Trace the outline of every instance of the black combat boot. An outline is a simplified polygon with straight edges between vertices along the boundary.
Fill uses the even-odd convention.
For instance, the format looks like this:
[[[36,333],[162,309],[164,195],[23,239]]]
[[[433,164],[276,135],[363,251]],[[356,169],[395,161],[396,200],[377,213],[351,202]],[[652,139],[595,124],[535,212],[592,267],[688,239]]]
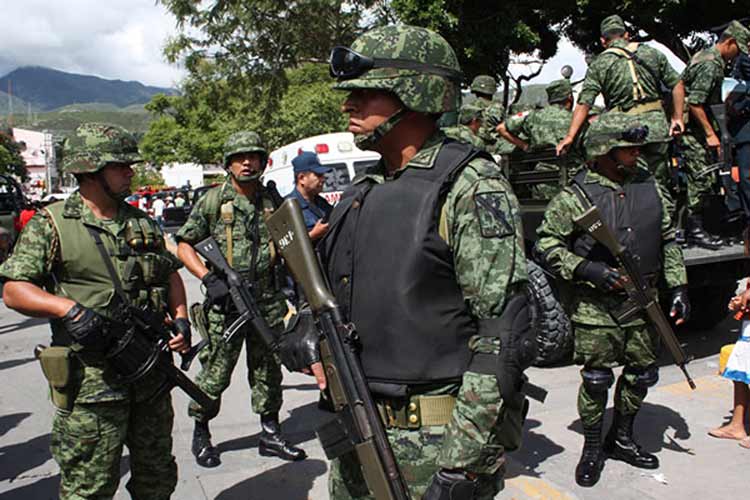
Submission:
[[[281,428],[277,414],[265,414],[261,416],[261,422],[262,432],[260,438],[259,451],[260,455],[267,456],[275,456],[285,460],[296,461],[305,459],[307,455],[301,448],[294,447],[285,440],[281,433]]]
[[[584,426],[584,444],[581,457],[575,471],[575,477],[577,484],[583,487],[590,487],[596,484],[599,480],[604,464],[605,458],[602,449],[602,420],[592,426]]]
[[[623,461],[635,467],[646,469],[657,469],[659,466],[659,460],[655,455],[642,451],[641,447],[633,440],[633,429],[635,414],[631,415],[624,415],[615,410],[615,415],[613,424],[605,439],[604,450],[607,455],[612,458],[618,460]]]
[[[192,452],[196,458],[197,464],[203,467],[209,468],[218,467],[221,463],[219,456],[219,451],[211,444],[211,435],[208,426],[208,422],[204,422],[196,421],[194,431],[192,445]]]
[[[711,235],[704,230],[701,216],[696,215],[690,215],[687,217],[686,238],[688,244],[712,250],[715,250],[721,247],[725,243],[719,238]]]

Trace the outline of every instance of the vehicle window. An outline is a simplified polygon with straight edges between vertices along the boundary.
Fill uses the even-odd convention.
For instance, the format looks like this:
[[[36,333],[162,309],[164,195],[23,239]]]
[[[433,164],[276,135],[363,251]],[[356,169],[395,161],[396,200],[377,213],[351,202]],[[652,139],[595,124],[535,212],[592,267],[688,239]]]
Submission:
[[[374,160],[355,161],[353,164],[355,175],[359,175],[369,168],[377,164],[379,160],[372,159]]]
[[[324,183],[323,192],[341,191],[350,185],[351,181],[347,165],[344,163],[336,163],[334,164],[326,164],[327,167],[331,167],[332,169],[326,176]]]

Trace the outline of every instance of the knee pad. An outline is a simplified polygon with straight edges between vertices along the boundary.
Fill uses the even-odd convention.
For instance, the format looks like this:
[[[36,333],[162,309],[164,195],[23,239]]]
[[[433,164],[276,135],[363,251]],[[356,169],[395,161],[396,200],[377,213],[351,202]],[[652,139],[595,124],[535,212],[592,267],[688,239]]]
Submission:
[[[656,385],[659,379],[659,370],[657,365],[650,365],[644,368],[637,368],[625,367],[622,373],[633,376],[634,380],[633,385],[640,388],[647,389]]]
[[[614,382],[615,378],[612,369],[584,368],[581,372],[584,387],[591,394],[605,394]]]

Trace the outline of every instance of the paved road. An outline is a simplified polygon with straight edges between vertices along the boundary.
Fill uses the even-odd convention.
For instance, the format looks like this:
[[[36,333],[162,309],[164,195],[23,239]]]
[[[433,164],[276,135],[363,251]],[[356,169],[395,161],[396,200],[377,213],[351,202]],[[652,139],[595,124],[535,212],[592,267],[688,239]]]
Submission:
[[[675,367],[663,366],[659,386],[651,391],[636,426],[645,449],[658,455],[663,466],[657,471],[643,471],[609,460],[601,482],[591,490],[577,487],[572,476],[582,443],[581,428],[574,406],[579,378],[577,366],[529,370],[532,380],[551,391],[545,406],[532,401],[525,429],[524,448],[509,455],[506,487],[498,499],[646,499],[731,498],[747,490],[746,472],[750,453],[731,442],[712,439],[705,432],[728,417],[731,406],[731,384],[716,376],[719,347],[735,339],[737,324],[729,319],[710,332],[684,332],[687,349],[697,358],[689,367],[699,389],[691,392]],[[197,467],[189,450],[193,423],[186,417],[187,398],[177,390],[173,393],[176,413],[174,450],[181,476],[173,498],[182,500],[215,499],[326,499],[327,463],[312,429],[326,416],[316,409],[317,391],[310,378],[297,374],[285,374],[285,404],[281,414],[287,434],[309,452],[309,459],[298,464],[260,457],[257,452],[259,422],[250,409],[245,367],[235,370],[233,385],[225,395],[222,411],[211,427],[215,441],[222,453],[222,467],[210,470]],[[4,500],[55,499],[60,476],[48,450],[52,410],[46,396],[44,379],[30,352],[35,344],[48,342],[49,331],[45,321],[23,317],[0,305],[0,497]],[[116,499],[130,498],[124,486],[128,478],[127,457],[122,464],[122,481]],[[198,281],[187,278],[190,299],[198,300]],[[190,373],[195,377],[197,366]]]

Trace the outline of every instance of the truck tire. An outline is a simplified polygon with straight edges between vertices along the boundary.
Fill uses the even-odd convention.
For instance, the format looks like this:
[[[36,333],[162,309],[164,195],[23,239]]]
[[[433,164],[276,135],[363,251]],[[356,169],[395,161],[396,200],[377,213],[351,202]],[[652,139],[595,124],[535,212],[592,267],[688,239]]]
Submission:
[[[685,326],[692,330],[710,330],[729,316],[730,312],[727,308],[729,301],[735,294],[737,287],[736,283],[730,282],[708,287],[701,287],[689,290],[689,297],[692,307],[691,317]]]
[[[530,259],[527,263],[530,293],[533,299],[534,323],[538,330],[537,337],[538,353],[534,366],[540,367],[568,361],[572,357],[573,345],[573,335],[570,321],[565,311],[556,296],[543,269]]]

